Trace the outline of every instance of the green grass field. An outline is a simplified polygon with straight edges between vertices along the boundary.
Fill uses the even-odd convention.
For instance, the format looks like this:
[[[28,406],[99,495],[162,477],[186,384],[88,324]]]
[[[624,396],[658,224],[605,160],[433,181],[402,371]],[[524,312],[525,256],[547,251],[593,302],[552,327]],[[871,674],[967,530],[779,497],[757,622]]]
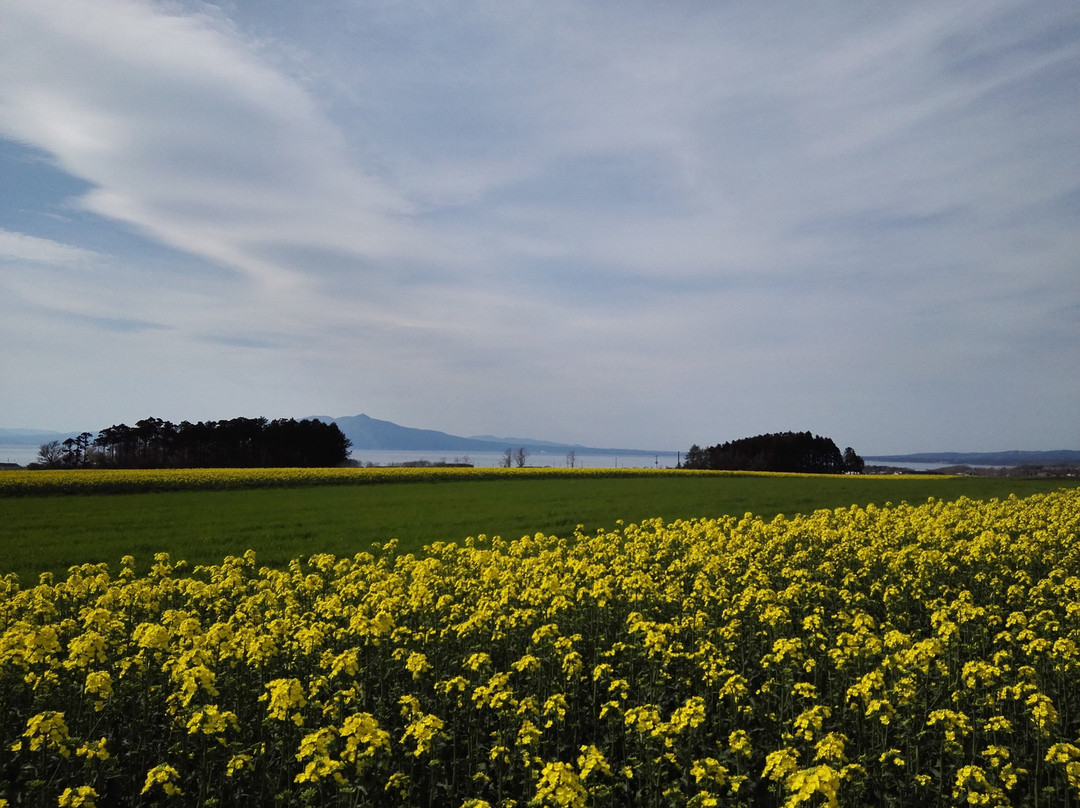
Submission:
[[[484,479],[262,489],[0,497],[0,573],[15,572],[24,584],[35,582],[40,572],[63,573],[70,565],[105,561],[115,568],[122,556],[130,554],[144,567],[158,551],[195,564],[220,562],[223,557],[254,549],[261,564],[280,565],[292,558],[323,552],[346,556],[371,549],[373,543],[399,539],[399,552],[414,552],[435,541],[457,541],[482,534],[512,539],[536,533],[569,537],[580,523],[586,532],[652,517],[672,519],[750,513],[768,517],[858,504],[917,503],[932,497],[945,500],[1021,496],[1065,487],[1070,481],[1001,478],[696,476],[673,474],[656,476],[603,477],[569,475],[545,479]]]

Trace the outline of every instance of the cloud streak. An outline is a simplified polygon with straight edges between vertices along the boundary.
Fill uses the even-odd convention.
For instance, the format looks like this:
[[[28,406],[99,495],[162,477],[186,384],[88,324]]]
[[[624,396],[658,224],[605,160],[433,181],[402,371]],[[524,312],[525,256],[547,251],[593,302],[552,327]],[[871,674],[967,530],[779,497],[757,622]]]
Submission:
[[[367,225],[374,212],[387,212],[399,203],[344,157],[342,134],[323,116],[299,83],[259,62],[252,45],[206,16],[172,16],[144,3],[108,0],[65,7],[62,14],[49,4],[12,3],[12,34],[4,43],[9,56],[3,109],[8,135],[36,145],[55,155],[61,167],[95,186],[80,201],[88,211],[133,225],[154,239],[251,274],[266,282],[287,282],[291,268],[259,256],[256,247],[271,237],[279,244],[316,243],[377,250],[381,234]]]

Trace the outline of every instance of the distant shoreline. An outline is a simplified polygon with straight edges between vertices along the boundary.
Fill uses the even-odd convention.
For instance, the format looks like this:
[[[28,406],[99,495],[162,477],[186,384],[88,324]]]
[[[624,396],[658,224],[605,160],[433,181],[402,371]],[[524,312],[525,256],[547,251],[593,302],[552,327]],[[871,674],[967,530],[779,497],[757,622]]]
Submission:
[[[867,462],[910,464],[938,464],[946,466],[1005,466],[1009,467],[1041,464],[1046,465],[1069,464],[1080,464],[1080,450],[1022,451],[1016,451],[915,453],[899,455],[887,455],[865,456]]]

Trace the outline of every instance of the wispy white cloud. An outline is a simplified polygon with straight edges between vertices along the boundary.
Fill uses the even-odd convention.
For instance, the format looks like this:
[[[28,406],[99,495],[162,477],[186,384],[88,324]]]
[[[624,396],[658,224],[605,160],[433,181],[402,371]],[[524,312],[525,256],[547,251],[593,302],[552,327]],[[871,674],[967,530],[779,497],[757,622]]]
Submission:
[[[94,4],[9,3],[4,41],[3,128],[8,136],[34,144],[54,154],[63,169],[90,182],[95,188],[81,199],[86,209],[136,226],[164,243],[248,272],[264,280],[286,280],[293,269],[252,255],[251,244],[313,242],[378,252],[388,226],[373,227],[375,215],[397,211],[401,202],[344,156],[342,134],[321,112],[299,83],[260,62],[254,45],[209,17],[168,15],[152,4],[125,0],[105,0]]]
[[[68,266],[84,265],[93,261],[96,257],[92,251],[46,239],[19,233],[0,230],[0,261],[15,259],[40,264],[56,264]]]

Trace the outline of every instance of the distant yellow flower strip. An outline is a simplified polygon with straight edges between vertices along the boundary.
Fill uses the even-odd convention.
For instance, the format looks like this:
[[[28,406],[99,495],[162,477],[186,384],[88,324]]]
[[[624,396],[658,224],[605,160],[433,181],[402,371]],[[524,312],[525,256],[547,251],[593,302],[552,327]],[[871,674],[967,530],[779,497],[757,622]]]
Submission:
[[[557,477],[631,477],[676,475],[687,476],[822,476],[782,474],[763,472],[734,472],[689,470],[592,468],[572,469],[539,467],[535,468],[431,467],[317,468],[220,468],[198,469],[68,469],[4,471],[0,476],[0,496],[145,492],[150,491],[234,489],[313,486],[317,485],[358,485],[405,482],[430,482],[485,479],[529,479]]]
[[[253,553],[195,570],[161,555],[144,578],[126,557],[114,575],[103,565],[74,567],[65,581],[22,588],[12,576],[0,580],[0,806],[265,805],[296,806],[659,806],[1080,806],[1080,490],[1020,499],[841,509],[768,522],[754,518],[642,523],[567,541],[540,535],[511,542],[479,537],[463,545],[435,544],[421,557],[395,555],[393,545],[347,560],[319,554],[280,571],[257,567]]]
[[[452,481],[456,480],[679,476],[821,477],[825,475],[730,471],[615,468],[531,468],[445,467],[318,468],[221,468],[199,469],[69,469],[13,470],[0,473],[0,497],[69,494],[128,493],[152,491],[203,490],[297,487],[320,485],[363,485],[383,483]],[[906,479],[943,479],[942,475],[905,475]]]

